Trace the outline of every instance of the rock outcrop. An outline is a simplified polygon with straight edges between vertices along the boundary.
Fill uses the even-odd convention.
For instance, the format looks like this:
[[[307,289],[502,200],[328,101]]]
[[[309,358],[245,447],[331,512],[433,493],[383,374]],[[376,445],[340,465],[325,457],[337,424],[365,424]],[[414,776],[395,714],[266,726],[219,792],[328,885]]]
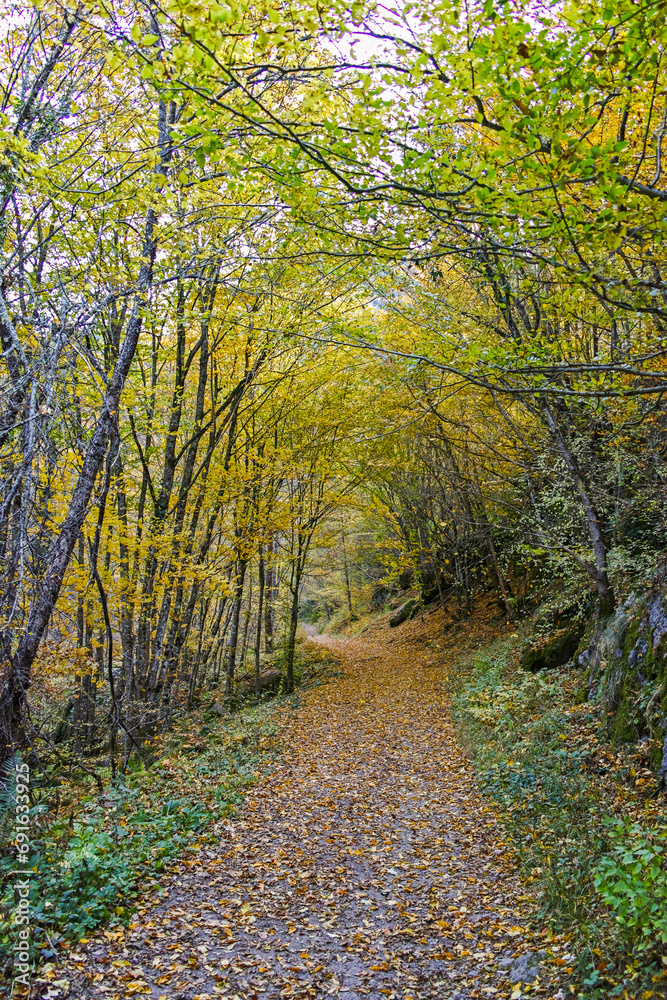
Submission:
[[[611,736],[618,742],[646,740],[650,743],[650,762],[663,779],[667,782],[667,591],[663,580],[645,595],[632,595],[620,606],[612,619],[596,630],[576,658],[577,665],[587,668],[587,696],[603,703],[610,714]]]
[[[522,653],[520,659],[521,666],[526,670],[534,673],[544,669],[555,668],[568,662],[575,654],[585,630],[585,623],[579,620],[565,628],[558,629],[547,637],[543,639],[535,639]]]
[[[419,602],[418,598],[411,598],[395,611],[389,620],[389,624],[392,628],[398,626],[412,616],[419,606]]]

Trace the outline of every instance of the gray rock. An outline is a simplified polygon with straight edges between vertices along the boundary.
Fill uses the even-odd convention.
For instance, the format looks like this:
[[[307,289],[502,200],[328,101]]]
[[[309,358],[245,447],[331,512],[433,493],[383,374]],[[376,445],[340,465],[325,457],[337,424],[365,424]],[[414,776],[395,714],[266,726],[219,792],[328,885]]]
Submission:
[[[509,964],[506,975],[510,982],[514,984],[519,983],[530,983],[540,976],[542,961],[546,954],[543,950],[537,953],[533,952],[527,952],[520,956]]]
[[[667,785],[667,737],[666,735],[663,745],[663,752],[661,764],[658,774]]]
[[[648,645],[645,639],[640,638],[630,652],[628,658],[628,662],[632,667],[643,660],[648,649]],[[622,656],[622,651],[617,653],[617,656]]]
[[[662,599],[662,595],[658,592],[648,604],[649,612],[649,624],[653,640],[653,648],[656,649],[663,636],[667,634],[667,612]]]
[[[389,620],[390,627],[396,627],[409,618],[419,603],[417,598],[411,598],[394,613]]]

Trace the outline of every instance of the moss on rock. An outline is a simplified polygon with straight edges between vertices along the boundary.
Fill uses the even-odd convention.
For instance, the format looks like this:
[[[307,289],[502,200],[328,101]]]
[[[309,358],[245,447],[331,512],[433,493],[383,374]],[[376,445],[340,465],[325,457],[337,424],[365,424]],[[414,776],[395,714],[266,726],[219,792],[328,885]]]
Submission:
[[[658,772],[663,767],[664,747],[663,742],[667,733],[667,596],[662,585],[641,596],[633,595],[619,608],[613,619],[595,633],[586,652],[589,669],[589,695],[604,704],[610,714],[609,732],[614,742],[629,742],[648,736],[651,742],[651,764]]]
[[[566,628],[558,630],[545,639],[540,638],[533,641],[522,653],[520,662],[523,669],[534,673],[544,669],[555,668],[564,664],[570,660],[576,652],[586,624],[582,622],[577,622]]]
[[[632,742],[639,738],[640,735],[635,726],[630,707],[626,701],[622,701],[615,712],[611,722],[610,731],[610,735],[614,743],[621,743]]]

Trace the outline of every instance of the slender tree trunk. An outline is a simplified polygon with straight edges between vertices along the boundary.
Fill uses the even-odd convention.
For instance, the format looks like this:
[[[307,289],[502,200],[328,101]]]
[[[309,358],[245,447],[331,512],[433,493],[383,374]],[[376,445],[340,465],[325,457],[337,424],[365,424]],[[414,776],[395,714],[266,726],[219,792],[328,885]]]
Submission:
[[[488,548],[491,561],[496,577],[503,602],[509,619],[513,620],[515,612],[511,597],[507,585],[507,583],[498,563],[496,550],[492,532],[489,528],[487,539]]]
[[[245,667],[248,647],[250,623],[252,616],[253,586],[253,580],[251,575],[248,588],[247,607],[244,618],[243,633],[243,638],[241,644],[241,653],[239,659],[239,667]]]
[[[608,576],[607,551],[600,524],[600,519],[585,480],[574,455],[546,399],[542,398],[540,402],[540,412],[555,442],[564,464],[578,492],[586,519],[595,563],[589,565],[589,574],[595,584],[598,596],[598,613],[603,617],[613,613],[615,605],[615,595]]]
[[[259,554],[258,581],[259,592],[258,595],[258,604],[256,624],[256,632],[254,648],[255,682],[256,695],[260,695],[261,661],[261,646],[262,624],[263,605],[265,586],[265,568],[263,548],[260,545]]]
[[[291,598],[290,617],[288,629],[286,655],[286,684],[288,693],[294,691],[294,667],[295,657],[296,635],[298,624],[299,597],[301,578],[301,567],[297,566],[291,589]]]
[[[341,540],[343,557],[344,575],[349,618],[352,619],[353,609],[350,582],[349,569],[347,557],[345,534],[343,530],[341,532]]]
[[[240,618],[246,569],[247,563],[242,560],[238,560],[238,569],[237,580],[232,613],[227,662],[226,693],[229,697],[233,692],[235,673]]]
[[[230,604],[225,616],[225,620],[220,632],[221,637],[215,651],[216,663],[213,680],[217,686],[220,681],[220,676],[224,662],[226,665],[225,650],[225,637],[230,624],[234,608],[233,600]]]
[[[210,601],[206,601],[202,600],[200,604],[199,625],[199,633],[197,651],[195,662],[190,674],[188,690],[188,709],[193,706],[201,667],[202,683],[205,675],[206,664],[203,658],[203,640],[205,624],[208,613],[208,608]]]
[[[265,651],[268,655],[273,652],[273,612],[276,588],[277,577],[275,561],[275,557],[277,550],[277,546],[273,538],[269,543],[267,550],[268,560],[265,573],[266,577],[266,601],[264,621],[265,645]]]
[[[132,600],[132,583],[130,577],[130,565],[128,539],[129,532],[126,494],[121,456],[119,450],[116,489],[117,508],[120,524],[119,551],[120,559],[120,574],[122,590],[120,614],[121,618],[120,629],[122,656],[122,666],[119,682],[118,699],[128,703],[132,700],[134,666],[134,646]]]

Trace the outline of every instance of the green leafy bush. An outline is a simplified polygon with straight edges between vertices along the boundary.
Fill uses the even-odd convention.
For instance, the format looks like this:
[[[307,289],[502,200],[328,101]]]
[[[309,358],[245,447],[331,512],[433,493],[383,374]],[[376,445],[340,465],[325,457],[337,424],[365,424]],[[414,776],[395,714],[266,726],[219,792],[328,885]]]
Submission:
[[[76,939],[110,918],[123,919],[129,916],[128,900],[142,875],[162,870],[166,861],[178,855],[196,837],[198,832],[211,818],[211,810],[201,803],[184,799],[172,800],[161,807],[146,808],[139,788],[121,785],[105,790],[103,801],[91,796],[86,799],[76,820],[53,823],[36,843],[28,864],[32,870],[30,904],[35,947],[49,952],[54,941]],[[0,952],[10,946],[12,934],[9,920],[2,920]],[[6,878],[14,867],[13,857],[7,854],[0,862],[0,875]],[[8,913],[12,911],[13,881],[8,879],[3,901]]]
[[[257,706],[203,728],[196,716],[185,716],[180,727],[162,747],[163,758],[149,770],[137,764],[100,794],[82,785],[69,787],[74,799],[55,819],[47,804],[47,793],[54,789],[32,788],[31,830],[33,851],[28,863],[32,871],[30,905],[34,933],[33,948],[48,956],[61,940],[77,940],[105,921],[126,922],[132,913],[132,901],[138,890],[154,880],[169,861],[181,855],[193,842],[207,836],[206,829],[215,820],[230,813],[274,752],[272,741],[276,729],[270,706]],[[15,933],[12,926],[14,853],[9,849],[0,857],[3,915],[0,924],[0,961],[8,959]],[[11,837],[13,813],[11,795],[0,806],[5,832]]]
[[[580,1000],[604,1000],[616,996],[650,996],[652,984],[661,973],[660,952],[667,943],[667,874],[665,862],[667,835],[656,822],[653,832],[633,822],[609,819],[615,801],[614,780],[604,767],[597,776],[596,749],[605,745],[605,718],[595,705],[574,706],[581,679],[573,670],[530,675],[516,668],[510,646],[501,644],[487,659],[477,661],[453,700],[460,737],[470,751],[483,790],[496,805],[526,884],[536,905],[536,921],[569,938],[569,948],[576,956],[572,990],[578,980]]]
[[[611,851],[598,862],[594,881],[595,887],[603,900],[611,910],[629,950],[657,950],[659,946],[667,944],[667,873],[664,843],[667,838],[667,832],[657,832],[644,829],[639,824],[618,820],[609,823],[611,834]]]
[[[470,678],[455,700],[454,709],[462,737],[472,752],[481,783],[487,795],[496,802],[521,865],[533,885],[541,919],[548,920],[556,930],[563,930],[588,919],[590,898],[594,895],[593,876],[604,838],[601,811],[582,773],[582,759],[587,751],[565,737],[569,723],[565,697],[558,672],[534,675],[510,668],[510,650],[502,647],[494,658],[477,661]]]
[[[200,803],[185,799],[173,800],[154,812],[148,812],[140,800],[140,790],[121,786],[107,792],[103,806],[93,800],[74,825],[65,851],[48,854],[48,845],[44,843],[41,854],[34,856],[37,875],[32,904],[34,922],[45,929],[52,927],[67,937],[77,937],[111,917],[114,911],[126,912],[120,905],[149,865],[151,871],[162,870],[165,861],[178,855],[210,818],[210,811]],[[109,815],[115,813],[115,822]]]

